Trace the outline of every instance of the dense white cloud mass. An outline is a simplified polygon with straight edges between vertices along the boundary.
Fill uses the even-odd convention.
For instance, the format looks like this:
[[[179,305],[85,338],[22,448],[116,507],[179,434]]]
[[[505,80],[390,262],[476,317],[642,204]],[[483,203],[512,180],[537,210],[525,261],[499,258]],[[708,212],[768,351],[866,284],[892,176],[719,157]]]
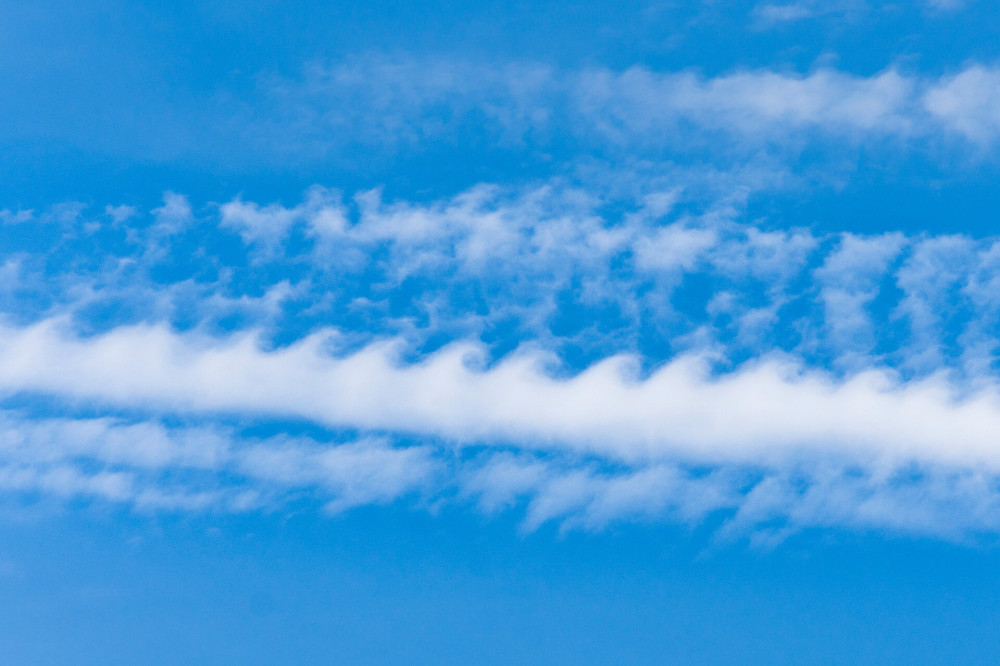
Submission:
[[[1000,465],[1000,397],[993,388],[964,396],[939,376],[899,383],[890,373],[873,369],[840,381],[781,361],[759,361],[715,377],[697,357],[679,357],[640,380],[628,358],[609,358],[569,378],[554,378],[544,371],[545,358],[532,353],[512,354],[490,369],[476,369],[476,351],[462,345],[442,350],[415,364],[396,362],[391,344],[381,343],[337,359],[323,352],[321,334],[280,350],[262,351],[247,334],[233,340],[211,341],[175,334],[161,327],[123,327],[84,341],[61,333],[50,321],[27,328],[0,330],[0,388],[9,393],[38,392],[111,407],[198,414],[246,414],[307,419],[328,426],[432,436],[460,444],[510,442],[525,448],[563,449],[627,461],[681,458],[697,463],[776,460],[801,453],[849,454],[857,458],[964,464],[991,469]]]
[[[98,213],[72,201],[40,211],[0,210],[0,409],[31,400],[44,404],[40,417],[8,410],[0,423],[0,486],[9,493],[99,498],[148,510],[257,510],[309,498],[334,510],[399,500],[467,503],[489,512],[520,504],[529,530],[548,521],[594,529],[619,519],[702,521],[724,513],[722,535],[754,531],[766,539],[803,526],[847,525],[963,535],[994,530],[1000,462],[1000,400],[996,341],[1000,323],[1000,240],[959,234],[826,232],[751,219],[748,202],[760,194],[809,192],[814,181],[836,184],[840,156],[869,149],[988,160],[1000,132],[1000,72],[982,63],[928,76],[895,64],[865,76],[822,65],[806,73],[750,68],[711,74],[637,67],[564,69],[523,62],[494,67],[461,60],[373,59],[314,65],[299,80],[266,78],[257,92],[246,140],[306,152],[353,144],[380,149],[485,143],[537,151],[568,145],[564,174],[508,186],[481,184],[438,199],[408,200],[375,189],[346,193],[316,185],[298,201],[195,202],[169,191],[153,210],[111,204]],[[759,5],[760,28],[853,9],[851,3]],[[252,437],[232,423],[307,424],[326,435]]]
[[[958,235],[822,233],[808,229],[774,229],[741,220],[742,196],[658,182],[634,198],[617,199],[559,181],[515,190],[483,185],[438,202],[387,201],[378,190],[345,195],[315,187],[296,205],[239,200],[200,207],[172,192],[155,211],[116,206],[92,215],[79,204],[3,215],[0,238],[8,247],[0,290],[0,396],[44,405],[41,417],[8,409],[0,423],[0,485],[9,495],[99,499],[147,510],[244,511],[313,500],[336,512],[358,505],[406,500],[431,507],[448,501],[490,512],[521,506],[526,530],[553,521],[567,528],[597,529],[616,520],[721,521],[720,538],[751,534],[765,542],[809,525],[884,528],[957,537],[996,530],[1000,461],[1000,395],[995,370],[999,267],[997,241]],[[310,424],[327,437],[247,434],[233,423]]]

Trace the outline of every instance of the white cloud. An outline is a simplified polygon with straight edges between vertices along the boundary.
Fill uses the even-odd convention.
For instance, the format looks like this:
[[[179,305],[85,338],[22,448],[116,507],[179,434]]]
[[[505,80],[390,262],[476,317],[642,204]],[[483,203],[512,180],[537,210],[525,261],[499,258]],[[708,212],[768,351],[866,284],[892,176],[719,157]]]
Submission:
[[[717,511],[726,516],[720,538],[751,533],[764,542],[808,524],[886,528],[951,536],[996,529],[994,480],[1000,476],[1000,393],[991,367],[997,346],[990,333],[1000,313],[996,240],[961,236],[824,234],[806,229],[774,230],[741,223],[738,196],[703,204],[661,180],[651,196],[639,196],[610,216],[603,201],[559,182],[520,190],[485,186],[432,202],[384,201],[380,192],[363,193],[354,201],[317,187],[294,206],[239,201],[231,216],[274,216],[282,223],[246,237],[246,254],[268,266],[208,256],[218,275],[204,283],[194,276],[168,285],[140,281],[146,270],[183,253],[190,224],[218,230],[227,205],[205,208],[196,220],[189,202],[176,194],[152,216],[161,255],[151,258],[143,242],[127,241],[53,276],[42,258],[26,252],[8,261],[5,297],[66,287],[61,307],[26,314],[5,300],[7,318],[0,330],[0,396],[43,396],[46,406],[119,414],[109,419],[0,418],[0,484],[7,492],[117,502],[145,510],[256,510],[307,497],[333,511],[415,497],[420,502],[462,501],[492,512],[512,507],[524,512],[526,530],[553,522],[566,528],[597,529],[618,520],[699,522]],[[220,424],[233,416],[240,422],[292,418],[350,434],[345,444],[290,437],[255,440]],[[391,316],[371,303],[408,275],[427,285],[416,288],[413,327],[393,336]],[[76,311],[126,303],[131,297],[149,305],[138,322],[91,327]],[[79,211],[51,239],[62,256],[81,256],[88,216]],[[517,351],[486,349],[473,341],[503,316],[516,322]],[[644,359],[622,354],[641,325],[671,348]],[[565,334],[552,323],[563,308],[580,308],[582,325]],[[203,427],[169,428],[157,423],[122,421],[121,416],[206,421]],[[561,344],[568,342],[586,351],[583,362],[560,366]],[[770,337],[801,330],[816,331],[801,344],[772,345]],[[245,316],[234,332],[222,334],[203,320]],[[358,313],[372,318],[356,328],[323,329]],[[281,319],[297,306],[316,319],[309,325]],[[621,323],[590,316],[621,303]],[[171,311],[188,307],[189,326],[172,325]],[[450,343],[433,353],[419,346],[431,336]],[[815,352],[835,361],[816,368]],[[302,270],[294,283],[280,267]],[[732,366],[749,349],[757,358]],[[121,224],[142,224],[138,211]]]
[[[699,262],[704,260],[710,250],[718,241],[717,232],[712,229],[686,227],[682,222],[657,229],[648,235],[641,236],[635,241],[634,248],[637,268],[641,270],[676,272],[690,272],[698,266]]]
[[[978,62],[940,76],[904,71],[888,62],[886,69],[868,76],[821,66],[806,73],[768,69],[737,70],[706,77],[692,71],[657,71],[645,67],[560,69],[524,62],[499,66],[468,61],[356,59],[308,69],[299,80],[274,80],[260,93],[275,117],[265,114],[255,123],[258,140],[328,156],[334,147],[355,142],[383,150],[419,148],[439,142],[467,141],[471,127],[474,140],[509,149],[544,147],[559,137],[570,136],[575,144],[587,150],[626,148],[628,156],[666,154],[674,159],[677,149],[707,156],[708,164],[725,164],[733,154],[745,158],[771,148],[800,150],[807,145],[823,145],[840,151],[864,143],[905,151],[923,151],[949,137],[960,137],[965,144],[988,149],[1000,135],[996,119],[998,81],[997,68]],[[831,13],[863,13],[863,3],[824,3],[764,4],[754,12],[763,26]]]
[[[758,5],[754,10],[754,14],[759,21],[766,26],[797,21],[815,16],[815,11],[808,3],[799,3],[783,4],[779,5],[773,4]]]
[[[723,275],[737,278],[747,276],[778,286],[802,270],[807,263],[808,257],[817,244],[817,240],[808,230],[766,231],[751,227],[737,229],[738,239],[719,246],[713,256],[713,261]]]
[[[977,144],[992,144],[1000,135],[1000,72],[993,68],[988,68],[981,65],[972,65],[957,74],[945,77],[931,85],[924,96],[924,104],[929,112],[949,131],[956,133]]]
[[[321,447],[314,443],[304,446],[299,443],[260,445],[248,447],[239,454],[238,471],[260,480],[275,482],[291,487],[318,486],[326,490],[332,497],[326,504],[328,510],[339,511],[359,505],[390,502],[405,494],[429,485],[438,471],[439,463],[433,459],[428,447],[392,448],[379,441],[363,441],[335,446]]]
[[[866,0],[800,0],[796,2],[770,3],[760,4],[754,7],[752,14],[757,27],[767,29],[796,23],[807,19],[820,18],[831,18],[838,21],[860,17],[881,9]]]
[[[173,333],[162,327],[127,327],[89,339],[75,338],[53,321],[29,327],[0,329],[0,388],[7,392],[37,392],[109,406],[197,414],[227,413],[306,418],[331,427],[348,427],[443,438],[457,443],[512,442],[522,447],[587,452],[620,460],[675,458],[706,462],[757,462],[816,452],[846,454],[865,459],[885,458],[1000,468],[995,442],[1000,438],[1000,405],[995,388],[964,396],[938,376],[900,384],[889,371],[870,370],[842,381],[777,360],[758,362],[714,378],[696,357],[681,357],[663,366],[647,379],[632,379],[628,358],[610,358],[569,379],[553,379],[542,369],[546,358],[527,353],[514,355],[488,370],[474,370],[468,360],[474,349],[456,345],[411,366],[396,363],[391,346],[380,343],[339,359],[324,353],[322,336],[315,336],[282,350],[262,351],[248,335],[220,341]]]
[[[305,222],[308,234],[316,240],[317,250],[325,257],[330,244],[336,242],[346,231],[347,222],[344,209],[337,192],[314,186],[307,192],[305,200],[294,208],[288,208],[276,203],[263,206],[253,202],[245,202],[239,198],[219,206],[219,224],[238,233],[246,245],[252,246],[258,259],[269,260],[276,259],[283,244],[295,224]]]
[[[167,191],[164,195],[164,205],[152,211],[156,224],[158,234],[166,236],[178,233],[192,221],[193,213],[190,203],[186,196]]]
[[[427,202],[385,201],[378,191],[363,192],[346,205],[336,192],[314,187],[294,206],[237,201],[210,208],[196,221],[185,198],[173,194],[183,230],[161,234],[162,209],[154,210],[152,226],[143,229],[143,212],[125,230],[107,227],[96,246],[83,231],[91,222],[83,213],[36,252],[14,253],[3,266],[0,310],[19,323],[64,316],[84,330],[99,331],[136,322],[168,322],[176,328],[210,331],[255,328],[268,339],[292,340],[329,325],[341,329],[343,344],[355,348],[378,339],[400,336],[418,349],[425,341],[474,340],[505,326],[511,332],[495,346],[505,350],[527,339],[560,354],[571,344],[593,359],[621,352],[650,354],[643,362],[661,363],[680,350],[713,350],[736,359],[747,351],[777,350],[832,361],[836,369],[851,372],[884,364],[920,375],[944,370],[965,372],[966,380],[989,375],[993,351],[988,322],[998,309],[990,287],[998,270],[992,238],[818,233],[808,229],[768,229],[743,222],[739,195],[709,201],[659,182],[651,194],[623,201],[606,199],[559,181],[519,189],[481,185],[449,198]],[[197,233],[216,233],[231,206],[281,218],[280,233],[265,244],[249,237],[241,251],[224,233],[225,253],[195,242],[186,228],[197,223]],[[642,345],[654,335],[672,347],[662,352]],[[53,266],[48,256],[70,257],[63,267]]]
[[[331,511],[341,511],[358,505],[390,502],[428,487],[441,466],[427,447],[393,447],[379,439],[364,439],[342,443],[324,443],[300,437],[276,436],[264,440],[240,437],[225,425],[171,428],[154,421],[127,422],[117,418],[29,418],[20,413],[0,411],[0,489],[8,493],[33,493],[64,498],[87,498],[129,504],[140,510],[213,510],[236,511],[277,507],[295,495],[313,497]]]
[[[838,363],[844,368],[855,370],[866,363],[877,340],[875,325],[869,307],[880,291],[880,283],[885,277],[893,260],[898,256],[906,241],[902,234],[891,233],[872,237],[862,237],[852,234],[842,235],[836,249],[828,255],[815,273],[820,289],[819,297],[823,304],[825,332],[832,348],[838,351]]]
[[[931,9],[946,12],[956,11],[964,8],[968,3],[964,0],[927,0],[927,4]]]
[[[940,367],[942,354],[941,331],[948,318],[949,310],[954,309],[958,302],[954,297],[974,266],[975,254],[975,245],[971,238],[957,235],[951,235],[919,240],[914,246],[911,253],[896,275],[897,284],[905,292],[896,309],[896,314],[909,324],[911,337],[907,365],[920,370]]]
[[[236,230],[247,244],[256,243],[270,250],[276,248],[285,237],[296,218],[295,212],[276,205],[262,207],[253,203],[246,203],[238,199],[220,206],[220,225]]]
[[[620,74],[604,71],[585,74],[581,82],[584,116],[598,120],[600,127],[611,121],[619,129],[640,135],[668,127],[671,120],[682,119],[696,125],[748,135],[780,129],[785,132],[793,128],[814,127],[822,131],[843,132],[859,131],[906,134],[911,123],[907,110],[913,82],[891,70],[867,79],[824,69],[805,76],[762,71],[739,72],[710,79],[702,79],[692,74],[660,74],[635,67]]]
[[[444,503],[471,504],[490,515],[500,511],[521,511],[525,531],[553,522],[563,529],[599,530],[618,522],[673,522],[695,526],[714,514],[723,518],[717,539],[745,539],[767,546],[805,527],[844,527],[885,530],[960,539],[1000,529],[997,471],[882,461],[863,463],[849,456],[809,456],[748,465],[723,461],[694,467],[668,459],[609,465],[593,457],[544,451],[531,452],[503,447],[482,447],[471,457],[458,455],[447,445],[393,446],[383,438],[325,442],[302,437],[247,438],[225,426],[168,427],[156,421],[131,422],[120,419],[31,418],[13,411],[0,412],[0,497],[4,502],[16,497],[115,503],[142,512],[217,512],[272,511],[306,499],[336,513],[358,506],[405,501],[432,510]]]

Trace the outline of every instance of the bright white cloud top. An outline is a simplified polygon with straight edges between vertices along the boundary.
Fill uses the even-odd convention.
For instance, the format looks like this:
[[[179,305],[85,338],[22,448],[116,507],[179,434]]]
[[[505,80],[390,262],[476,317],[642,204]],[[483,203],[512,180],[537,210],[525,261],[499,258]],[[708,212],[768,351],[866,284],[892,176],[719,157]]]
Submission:
[[[998,467],[1000,459],[995,445],[1000,434],[1000,394],[991,389],[963,397],[939,376],[902,382],[874,369],[840,381],[778,361],[750,362],[740,369],[712,377],[708,364],[687,356],[671,361],[640,380],[628,359],[608,358],[569,378],[553,378],[544,369],[545,358],[532,354],[511,354],[489,369],[477,369],[476,351],[460,346],[439,351],[414,364],[400,363],[384,342],[337,359],[322,351],[322,336],[315,336],[280,350],[262,351],[251,337],[211,342],[171,333],[163,328],[126,327],[84,341],[60,334],[48,322],[25,329],[0,331],[4,352],[0,357],[0,387],[10,392],[29,391],[124,408],[202,414],[242,414],[307,419],[326,426],[432,436],[458,444],[511,443],[523,448],[562,449],[632,462],[676,457],[701,463],[774,461],[798,452],[843,454],[853,457]]]
[[[788,529],[824,525],[888,528],[956,537],[997,529],[1000,471],[1000,395],[994,371],[1000,264],[996,241],[957,235],[822,233],[806,229],[769,229],[742,221],[745,194],[683,174],[685,187],[659,179],[625,196],[562,180],[520,189],[480,186],[440,202],[386,202],[377,190],[349,196],[315,187],[294,207],[239,200],[197,207],[175,193],[149,214],[122,206],[95,212],[78,205],[3,214],[6,242],[23,246],[3,265],[6,321],[0,329],[0,393],[25,405],[4,414],[0,483],[8,492],[117,501],[144,510],[238,511],[272,509],[308,496],[337,512],[362,504],[404,501],[432,507],[444,500],[492,511],[522,505],[527,529],[548,521],[594,529],[620,519],[700,521],[721,514],[726,534],[778,537]]]

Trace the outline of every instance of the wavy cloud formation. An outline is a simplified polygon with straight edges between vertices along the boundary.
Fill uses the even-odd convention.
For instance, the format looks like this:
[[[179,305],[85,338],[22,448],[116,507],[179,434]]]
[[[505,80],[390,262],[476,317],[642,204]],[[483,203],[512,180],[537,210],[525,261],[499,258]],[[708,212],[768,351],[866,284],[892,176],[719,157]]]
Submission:
[[[10,393],[35,392],[121,408],[204,414],[222,413],[304,418],[329,426],[438,437],[460,443],[509,442],[521,447],[564,448],[628,462],[669,457],[701,462],[770,460],[805,451],[848,454],[860,458],[885,458],[993,467],[1000,463],[1000,398],[994,388],[963,397],[939,377],[899,384],[887,372],[869,371],[840,382],[786,363],[763,361],[720,376],[711,376],[706,365],[691,357],[680,357],[642,379],[630,375],[628,359],[610,358],[570,378],[555,378],[543,371],[543,359],[534,354],[515,354],[489,369],[475,369],[475,350],[456,345],[409,366],[394,361],[391,346],[382,343],[337,359],[322,352],[323,335],[315,335],[289,347],[269,352],[259,349],[250,336],[224,341],[193,340],[160,327],[125,327],[84,341],[62,334],[49,321],[28,328],[0,330],[0,388]]]
[[[575,369],[621,353],[639,355],[644,365],[656,366],[682,353],[707,353],[731,364],[778,351],[842,374],[887,366],[909,378],[947,371],[969,383],[990,382],[1000,308],[994,287],[1000,277],[997,239],[961,235],[822,233],[807,228],[775,229],[742,221],[742,193],[715,199],[669,187],[618,200],[559,183],[521,189],[480,186],[448,199],[428,202],[384,201],[379,191],[361,192],[346,200],[338,192],[315,187],[297,206],[236,200],[195,210],[182,195],[168,194],[164,205],[148,213],[113,209],[94,215],[75,205],[39,213],[10,211],[0,229],[0,243],[7,250],[0,304],[10,320],[23,325],[66,316],[86,334],[138,323],[167,322],[178,330],[196,329],[216,335],[243,329],[258,329],[270,343],[282,346],[331,326],[339,331],[339,345],[356,349],[385,338],[402,338],[415,358],[455,341],[482,341],[495,360],[527,342],[569,359]]]
[[[566,528],[598,529],[617,520],[719,521],[718,538],[750,535],[765,544],[797,528],[831,526],[901,530],[960,538],[995,532],[1000,456],[1000,398],[996,374],[997,240],[958,235],[821,233],[808,229],[772,229],[742,220],[742,194],[686,190],[661,180],[657,187],[626,198],[557,182],[516,190],[483,185],[438,202],[387,201],[378,190],[344,195],[315,187],[295,206],[244,200],[198,206],[174,193],[152,212],[119,205],[94,214],[79,204],[1,214],[0,240],[6,253],[0,297],[0,394],[8,408],[0,425],[0,484],[8,497],[45,496],[115,502],[142,510],[267,511],[305,500],[336,510],[401,500],[430,508],[450,503],[492,512],[519,506],[527,530],[554,521]],[[267,436],[253,435],[253,424],[270,427]],[[27,400],[38,412],[16,411]]]

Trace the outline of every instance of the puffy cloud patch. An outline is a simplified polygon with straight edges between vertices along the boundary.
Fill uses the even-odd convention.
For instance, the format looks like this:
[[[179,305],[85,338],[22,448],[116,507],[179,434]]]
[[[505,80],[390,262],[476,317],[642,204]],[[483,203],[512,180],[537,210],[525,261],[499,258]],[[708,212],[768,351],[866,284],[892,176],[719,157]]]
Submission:
[[[389,200],[378,190],[345,195],[315,187],[296,205],[246,201],[197,206],[174,193],[152,212],[111,207],[93,215],[80,205],[9,215],[0,240],[11,247],[0,297],[0,393],[7,402],[37,400],[48,407],[32,418],[11,411],[0,424],[0,485],[11,498],[37,495],[118,503],[144,510],[259,510],[306,499],[331,510],[400,501],[522,511],[526,530],[552,523],[568,528],[599,529],[618,520],[719,521],[719,538],[750,534],[764,543],[803,527],[832,525],[938,534],[954,538],[995,531],[996,478],[1000,473],[1000,397],[995,370],[997,240],[954,235],[834,234],[807,229],[777,229],[742,221],[738,195],[706,201],[668,184],[630,200],[611,200],[560,181],[524,188],[476,187],[449,198],[422,202]],[[233,421],[280,424],[291,420],[331,434],[327,440],[295,436],[253,437],[230,425]],[[19,231],[28,222],[38,231],[27,245]],[[103,418],[58,417],[82,408]]]

